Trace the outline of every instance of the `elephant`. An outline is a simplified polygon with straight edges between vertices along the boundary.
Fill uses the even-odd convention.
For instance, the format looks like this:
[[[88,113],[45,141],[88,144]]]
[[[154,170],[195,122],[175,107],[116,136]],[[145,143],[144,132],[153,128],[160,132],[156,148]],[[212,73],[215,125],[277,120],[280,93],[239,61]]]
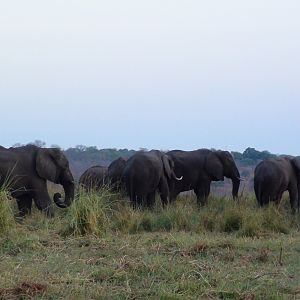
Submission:
[[[169,181],[172,177],[175,180],[180,180],[183,178],[178,178],[174,172],[174,163],[171,157],[160,151],[156,150],[152,150],[148,152],[140,151],[133,155],[127,162],[123,174],[124,181],[127,193],[129,196],[132,204],[134,208],[144,206],[151,207],[155,201],[155,194],[157,190],[159,191],[163,207],[167,204],[169,196]]]
[[[102,187],[107,184],[107,174],[108,168],[104,166],[97,165],[89,168],[82,174],[79,180],[79,185],[83,186],[86,190],[96,189],[100,189]]]
[[[27,214],[31,214],[32,200],[34,201],[38,209],[45,212],[47,216],[52,217],[55,215],[47,189],[47,180],[62,185],[65,193],[65,199],[62,199],[61,193],[55,193],[53,197],[54,202],[58,207],[63,208],[69,207],[74,199],[74,179],[69,167],[69,162],[61,150],[57,148],[41,148],[31,145],[14,148],[0,148],[0,185],[11,193],[11,196],[16,199],[19,211],[19,216],[23,217]]]
[[[294,214],[298,206],[298,210],[299,212],[300,198],[300,162],[298,159],[289,157],[278,157],[274,158],[270,158],[262,161],[256,166],[254,173],[254,187],[255,193],[258,203],[261,207],[267,205],[270,201],[274,201],[275,203],[279,204],[283,194],[287,190],[289,193],[291,209]]]
[[[174,150],[167,152],[167,155],[171,157],[175,165],[174,170],[177,176],[183,176],[183,180],[179,181],[172,179],[170,183],[170,197],[171,201],[175,200],[179,193],[185,191],[194,190],[197,197],[197,201],[198,205],[202,206],[206,204],[210,191],[210,187],[211,181],[223,181],[225,177],[232,179],[232,192],[233,198],[237,198],[241,179],[238,169],[230,152],[218,150],[198,149],[199,150],[190,151]]]
[[[108,182],[114,190],[119,191],[125,190],[123,179],[123,172],[125,168],[126,164],[127,161],[124,158],[120,157],[119,158],[111,162],[112,163],[108,166],[107,177]]]

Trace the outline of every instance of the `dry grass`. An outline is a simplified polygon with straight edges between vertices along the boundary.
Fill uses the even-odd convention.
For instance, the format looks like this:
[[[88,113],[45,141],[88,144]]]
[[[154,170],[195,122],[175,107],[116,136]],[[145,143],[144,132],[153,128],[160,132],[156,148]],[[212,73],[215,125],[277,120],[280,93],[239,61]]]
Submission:
[[[249,195],[235,202],[231,199],[210,198],[208,206],[199,210],[194,199],[185,197],[163,210],[159,204],[152,210],[133,210],[125,199],[121,199],[107,190],[87,194],[81,191],[77,193],[76,200],[68,210],[57,210],[55,219],[47,219],[42,213],[35,211],[20,224],[11,219],[8,223],[9,230],[1,231],[0,240],[0,298],[22,299],[26,298],[61,299],[232,299],[297,299],[300,295],[300,249],[299,216],[292,216],[286,198],[279,208],[272,206],[265,209],[258,209],[253,196]]]

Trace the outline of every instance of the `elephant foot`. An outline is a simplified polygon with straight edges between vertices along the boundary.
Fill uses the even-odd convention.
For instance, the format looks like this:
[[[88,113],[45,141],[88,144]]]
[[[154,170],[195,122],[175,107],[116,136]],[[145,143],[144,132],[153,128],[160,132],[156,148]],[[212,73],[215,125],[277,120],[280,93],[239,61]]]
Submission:
[[[202,199],[198,199],[197,202],[199,207],[203,207],[207,205],[207,199],[206,199],[200,198]]]

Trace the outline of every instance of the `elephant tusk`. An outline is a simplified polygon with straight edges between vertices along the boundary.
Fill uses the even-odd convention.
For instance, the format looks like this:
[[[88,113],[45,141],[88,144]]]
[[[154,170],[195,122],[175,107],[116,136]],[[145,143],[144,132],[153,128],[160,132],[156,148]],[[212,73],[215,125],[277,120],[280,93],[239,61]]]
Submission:
[[[177,181],[181,181],[183,178],[183,176],[182,176],[179,178],[175,176],[175,178]]]

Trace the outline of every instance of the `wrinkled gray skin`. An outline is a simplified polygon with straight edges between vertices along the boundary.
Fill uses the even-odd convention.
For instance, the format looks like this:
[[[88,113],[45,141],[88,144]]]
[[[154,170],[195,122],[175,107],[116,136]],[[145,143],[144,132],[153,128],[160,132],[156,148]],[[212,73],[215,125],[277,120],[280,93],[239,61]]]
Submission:
[[[125,186],[123,180],[123,172],[125,168],[126,164],[126,160],[124,158],[120,157],[119,158],[115,160],[112,162],[111,163],[108,168],[107,175],[108,182],[114,190],[119,191],[121,191],[125,189]]]
[[[31,212],[32,200],[34,201],[38,209],[44,211],[48,216],[52,217],[54,213],[51,201],[47,189],[47,180],[63,186],[65,194],[65,199],[63,200],[60,194],[56,193],[53,198],[54,201],[58,207],[63,208],[70,206],[74,198],[74,180],[70,170],[68,161],[62,151],[56,148],[41,148],[31,145],[7,149],[2,147],[0,149],[0,185],[8,189],[11,193],[12,197],[16,198],[20,216],[23,216]]]
[[[81,176],[79,180],[79,184],[87,190],[96,189],[96,190],[101,188],[102,187],[107,184],[107,172],[108,168],[103,166],[93,166],[89,168],[81,175]]]
[[[213,151],[206,149],[200,149],[193,151],[189,151],[173,150],[166,153],[173,159],[175,165],[174,170],[177,176],[184,176],[182,181],[171,180],[170,185],[170,197],[171,201],[175,200],[179,193],[185,191],[193,190],[197,197],[197,201],[200,206],[206,204],[210,191],[210,186],[212,181],[223,181],[225,177],[232,179],[232,194],[235,199],[238,195],[238,193],[240,182],[240,175],[236,165],[232,156],[228,151]]]
[[[169,189],[168,181],[172,178],[177,178],[174,172],[174,164],[171,158],[163,152],[156,150],[152,150],[148,152],[138,152],[131,157],[127,162],[123,174],[124,181],[126,188],[126,190],[134,207],[140,207],[144,205],[150,207],[154,204],[156,191],[159,191],[163,206],[168,203]]]
[[[284,192],[287,191],[289,192],[291,208],[293,213],[296,211],[297,207],[299,212],[300,198],[300,180],[299,182],[300,174],[300,162],[296,158],[282,157],[278,157],[264,160],[257,165],[254,172],[254,188],[257,200],[260,206],[266,206],[271,200],[278,204],[280,201]]]

